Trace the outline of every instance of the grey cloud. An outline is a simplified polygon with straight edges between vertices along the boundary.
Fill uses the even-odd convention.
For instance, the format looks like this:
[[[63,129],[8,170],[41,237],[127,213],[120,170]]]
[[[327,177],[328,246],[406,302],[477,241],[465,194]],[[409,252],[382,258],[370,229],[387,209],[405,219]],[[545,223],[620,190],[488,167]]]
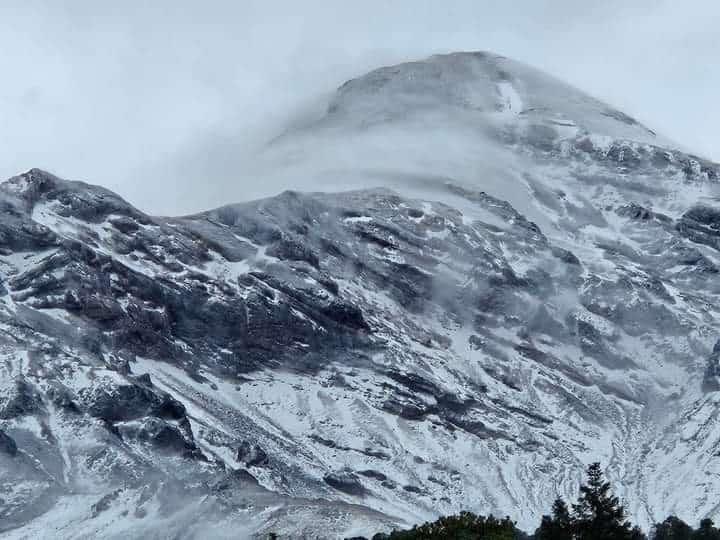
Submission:
[[[7,1],[0,4],[0,74],[0,176],[7,177],[30,167],[43,167],[63,176],[104,184],[144,209],[159,213],[181,213],[255,196],[268,190],[248,165],[258,147],[304,116],[315,114],[331,91],[346,79],[381,65],[453,50],[492,50],[540,67],[609,102],[698,153],[720,159],[720,108],[716,104],[720,73],[712,69],[720,55],[720,39],[714,26],[720,15],[720,4],[708,0],[685,3],[662,1],[619,2],[528,1],[507,3],[458,0],[448,4],[428,1],[303,2],[209,1],[108,2]]]

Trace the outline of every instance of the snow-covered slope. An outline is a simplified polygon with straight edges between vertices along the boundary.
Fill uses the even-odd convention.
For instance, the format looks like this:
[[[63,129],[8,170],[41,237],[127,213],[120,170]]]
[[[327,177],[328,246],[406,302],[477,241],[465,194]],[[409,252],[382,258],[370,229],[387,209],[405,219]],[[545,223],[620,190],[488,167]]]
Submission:
[[[179,218],[151,218],[106,190],[32,170],[0,185],[0,527],[8,538],[242,537],[265,531],[333,538],[363,534],[464,509],[510,514],[524,527],[534,526],[555,496],[573,497],[585,463],[602,460],[636,520],[645,525],[672,512],[690,520],[717,515],[720,376],[720,210],[717,197],[719,166],[680,151],[625,115],[529,67],[486,53],[462,53],[381,69],[342,85],[323,118],[276,139],[263,155],[267,167],[326,193],[295,192]]]

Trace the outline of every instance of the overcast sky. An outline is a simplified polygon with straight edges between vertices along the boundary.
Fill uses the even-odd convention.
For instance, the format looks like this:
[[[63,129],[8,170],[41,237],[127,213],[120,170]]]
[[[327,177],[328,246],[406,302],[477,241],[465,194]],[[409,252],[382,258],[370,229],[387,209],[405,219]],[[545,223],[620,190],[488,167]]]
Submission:
[[[720,161],[720,1],[529,0],[499,1],[464,0],[260,1],[251,0],[217,1],[0,0],[0,176],[7,177],[32,167],[44,168],[66,178],[80,179],[112,188],[144,210],[159,213],[189,212],[248,197],[259,180],[244,174],[243,164],[256,145],[280,131],[288,121],[318,104],[343,81],[378,66],[455,50],[490,50],[538,66],[633,115],[652,128],[700,154]]]

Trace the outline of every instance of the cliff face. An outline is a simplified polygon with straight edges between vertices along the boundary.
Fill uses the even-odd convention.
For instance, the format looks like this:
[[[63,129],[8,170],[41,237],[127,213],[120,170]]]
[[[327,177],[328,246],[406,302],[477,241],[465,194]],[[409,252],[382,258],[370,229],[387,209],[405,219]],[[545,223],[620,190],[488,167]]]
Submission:
[[[264,530],[340,537],[463,510],[510,515],[528,528],[558,495],[573,497],[586,462],[602,460],[635,519],[643,525],[672,513],[691,521],[717,513],[718,378],[720,220],[717,202],[719,166],[682,152],[628,116],[529,67],[486,53],[461,53],[381,69],[342,85],[324,117],[273,142],[264,158],[319,184],[385,186],[330,193],[290,193],[179,218],[149,217],[107,190],[33,170],[0,184],[0,525],[10,538],[57,532],[57,537],[236,536]]]

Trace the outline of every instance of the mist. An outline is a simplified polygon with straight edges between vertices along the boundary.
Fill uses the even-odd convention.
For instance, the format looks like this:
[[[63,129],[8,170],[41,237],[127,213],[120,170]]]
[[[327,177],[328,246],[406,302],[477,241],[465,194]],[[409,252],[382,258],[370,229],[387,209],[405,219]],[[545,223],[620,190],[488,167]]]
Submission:
[[[720,5],[707,0],[688,3],[641,1],[630,5],[616,0],[578,4],[568,1],[514,3],[505,7],[493,2],[459,0],[449,6],[436,3],[374,0],[350,5],[318,0],[300,3],[284,1],[130,2],[111,4],[82,0],[5,2],[0,6],[0,66],[4,81],[0,91],[0,177],[5,178],[32,167],[44,168],[60,176],[99,184],[114,190],[145,211],[158,214],[184,214],[289,189],[313,190],[317,181],[302,174],[272,174],[256,164],[258,153],[275,137],[322,114],[334,90],[346,80],[380,66],[457,50],[490,50],[541,68],[608,102],[694,152],[720,161],[720,109],[715,104],[720,72],[711,69],[720,53],[720,41],[716,28]]]

